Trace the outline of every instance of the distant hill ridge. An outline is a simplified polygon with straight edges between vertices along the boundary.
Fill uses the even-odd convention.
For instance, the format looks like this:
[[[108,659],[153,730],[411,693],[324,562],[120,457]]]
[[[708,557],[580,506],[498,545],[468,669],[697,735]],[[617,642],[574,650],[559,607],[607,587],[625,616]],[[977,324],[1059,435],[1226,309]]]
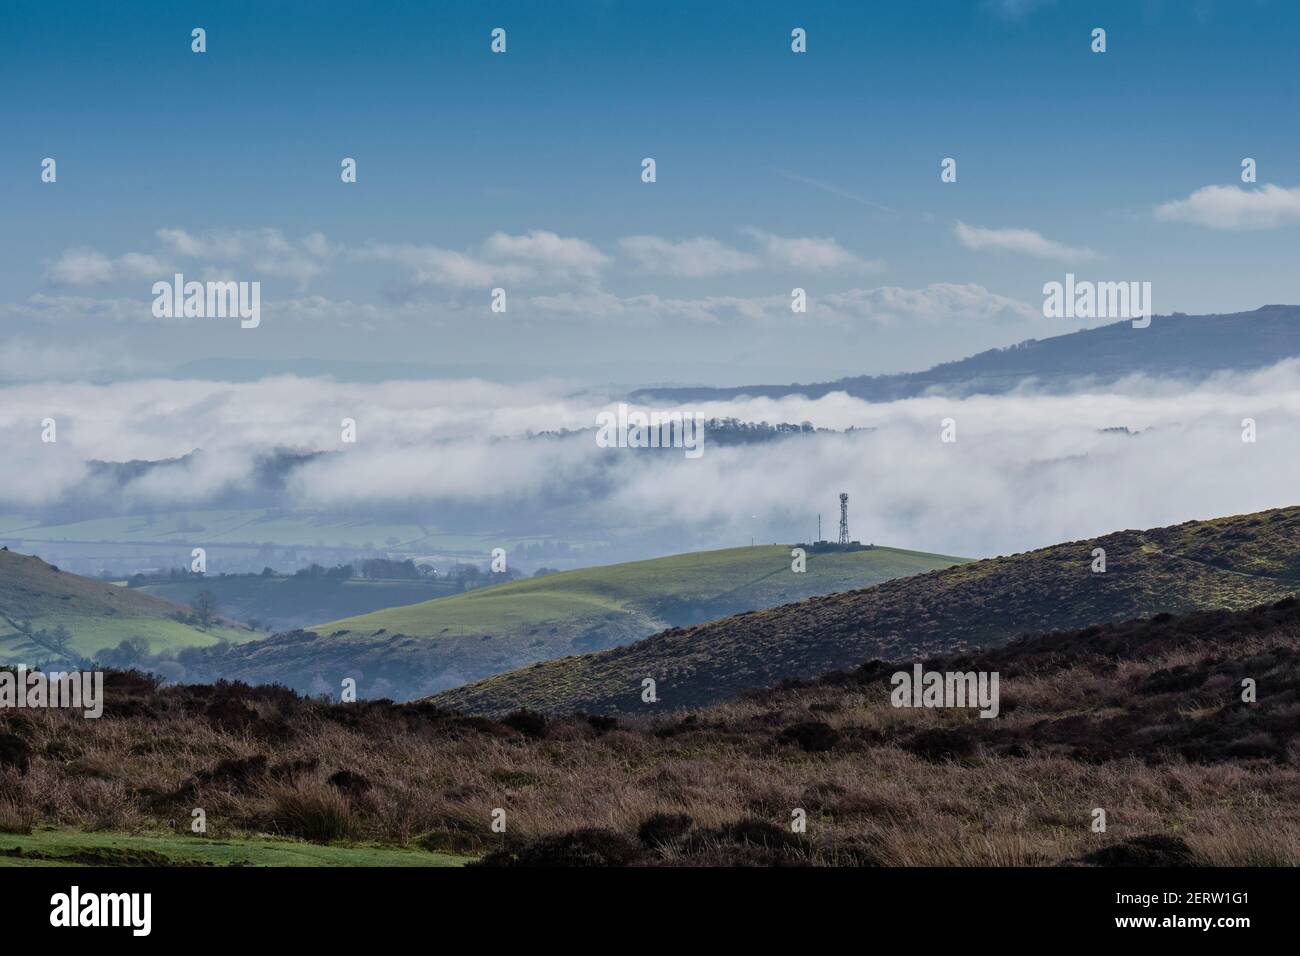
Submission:
[[[1102,385],[1134,374],[1199,379],[1215,372],[1259,369],[1300,354],[1300,305],[1267,305],[1253,311],[1228,314],[1155,316],[1149,328],[1134,329],[1129,320],[990,350],[920,372],[851,377],[823,383],[726,387],[659,387],[640,389],[631,396],[635,401],[718,401],[741,396],[777,398],[796,395],[818,398],[837,391],[870,401],[893,401],[935,392],[957,395],[1006,393],[1030,380],[1046,391],[1063,390],[1084,381]]]
[[[1023,634],[1089,626],[1166,612],[1246,608],[1292,595],[1300,586],[1300,508],[1291,508],[1143,531],[1128,530],[1015,555],[983,560],[686,628],[672,628],[624,647],[536,664],[438,694],[430,699],[441,706],[474,713],[500,713],[522,707],[550,713],[643,713],[642,680],[653,678],[661,710],[709,705],[748,690],[855,666],[874,658],[901,660],[997,646]],[[1106,550],[1106,572],[1092,571],[1092,551]]]

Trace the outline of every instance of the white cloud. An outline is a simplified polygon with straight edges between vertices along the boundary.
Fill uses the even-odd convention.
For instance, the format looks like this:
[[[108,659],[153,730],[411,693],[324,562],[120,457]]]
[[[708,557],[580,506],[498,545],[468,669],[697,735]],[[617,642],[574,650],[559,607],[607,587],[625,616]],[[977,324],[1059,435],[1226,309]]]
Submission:
[[[163,249],[158,253],[129,252],[114,259],[94,249],[69,249],[46,271],[46,280],[53,285],[88,285],[119,281],[167,279],[177,269],[188,269],[207,278],[245,278],[235,274],[237,269],[246,269],[260,275],[291,280],[304,287],[320,275],[336,250],[322,234],[314,233],[299,241],[289,240],[277,229],[222,231],[194,234],[180,228],[160,228],[155,234]],[[200,260],[196,265],[185,260]]]
[[[593,290],[579,293],[563,292],[550,295],[540,295],[528,297],[527,303],[538,310],[548,313],[556,313],[593,318],[605,318],[623,314],[635,300],[622,298],[612,293],[598,290]]]
[[[759,266],[758,258],[712,238],[700,237],[676,241],[649,235],[625,237],[618,242],[622,251],[633,260],[641,271],[653,274],[687,278],[698,278],[751,270]]]
[[[97,284],[130,279],[156,279],[162,277],[166,271],[164,264],[154,256],[136,253],[129,253],[114,259],[91,249],[79,248],[65,251],[60,257],[46,272],[46,280],[53,285],[76,286]]]
[[[410,283],[413,287],[488,288],[498,283],[523,279],[534,275],[531,267],[519,264],[497,263],[463,253],[429,245],[372,243],[355,252],[355,257],[362,260],[386,261],[398,264],[408,270]]]
[[[834,238],[794,237],[782,237],[757,229],[744,230],[759,243],[769,264],[790,270],[817,272],[842,269],[872,271],[878,270],[884,266],[879,260],[865,260],[845,249]]]
[[[322,274],[326,263],[337,251],[320,232],[313,233],[300,240],[288,240],[280,230],[271,228],[252,230],[217,230],[197,235],[178,228],[162,228],[155,234],[174,256],[223,264],[207,266],[206,274],[223,278],[237,278],[229,273],[229,265],[239,264],[267,276],[292,280],[302,289]]]
[[[204,258],[218,260],[230,260],[240,258],[245,252],[245,237],[250,234],[243,232],[231,232],[209,233],[200,237],[178,228],[160,228],[156,234],[158,239],[164,243],[176,255],[191,258]]]
[[[426,244],[400,243],[369,243],[352,254],[356,259],[394,262],[408,269],[408,281],[411,288],[440,287],[459,289],[486,288],[505,283],[532,280],[547,282],[592,278],[606,263],[608,258],[592,245],[581,239],[562,237],[552,232],[535,230],[524,235],[494,234],[476,251],[466,253]]]
[[[851,532],[864,541],[974,556],[1011,552],[1123,528],[1143,527],[1293,504],[1300,463],[1288,441],[1241,442],[1239,421],[1249,414],[1278,436],[1300,430],[1300,361],[1245,375],[1226,375],[1198,384],[1136,378],[1089,392],[914,399],[874,404],[837,393],[814,400],[796,396],[692,404],[703,415],[873,430],[807,437],[780,443],[723,447],[708,440],[701,460],[598,448],[591,433],[547,441],[500,440],[535,430],[591,427],[610,395],[578,394],[561,381],[503,385],[471,380],[353,384],[285,376],[248,383],[141,381],[107,385],[33,385],[0,387],[0,493],[5,499],[39,504],[75,489],[86,459],[170,459],[202,446],[208,454],[188,467],[159,470],[126,489],[125,502],[193,502],[245,486],[252,454],[281,446],[337,452],[340,408],[359,421],[366,449],[322,458],[294,472],[286,505],[348,509],[348,514],[409,505],[436,515],[438,502],[480,504],[492,521],[526,496],[546,494],[551,511],[530,510],[530,519],[564,530],[575,512],[600,525],[650,533],[673,523],[701,530],[708,540],[788,540],[845,490],[852,497]],[[59,420],[58,445],[42,446],[35,423],[50,415]],[[959,442],[939,442],[939,421],[955,418]],[[1123,425],[1137,435],[1103,431]]]
[[[0,304],[0,316],[60,323],[79,321],[109,321],[154,320],[151,309],[152,298],[143,296],[137,299],[127,298],[98,298],[94,297],[61,295],[54,296],[37,293],[20,302]]]
[[[735,321],[785,327],[794,319],[802,328],[817,323],[855,324],[865,320],[885,325],[896,323],[950,325],[1032,320],[1041,320],[1041,310],[973,284],[937,283],[918,289],[885,286],[866,289],[858,288],[810,297],[808,312],[796,316],[791,312],[789,295],[670,297],[653,294],[622,296],[602,291],[536,296],[524,300],[523,307],[557,315],[587,318],[612,318],[645,324],[677,320],[712,324]]]
[[[514,236],[498,232],[491,236],[484,245],[485,254],[493,258],[527,262],[554,273],[584,275],[593,275],[608,262],[608,258],[591,244],[581,239],[562,237],[553,232],[534,230],[525,235]]]
[[[1300,187],[1289,189],[1266,183],[1258,189],[1249,190],[1233,185],[1213,185],[1198,189],[1185,199],[1169,201],[1157,207],[1155,214],[1157,218],[1166,221],[1187,222],[1213,229],[1242,231],[1270,229],[1300,222]]]
[[[992,229],[967,225],[959,220],[954,227],[955,235],[964,247],[974,250],[990,249],[1020,253],[1038,258],[1069,261],[1092,259],[1097,255],[1091,249],[1069,246],[1046,238],[1036,231],[1016,228]]]
[[[822,308],[851,319],[865,319],[884,324],[897,322],[942,324],[1034,319],[1041,319],[1041,311],[1019,301],[993,293],[981,286],[974,284],[935,283],[922,289],[908,289],[887,286],[870,289],[857,289],[824,295],[817,300],[810,313]]]
[[[755,270],[763,267],[798,272],[820,272],[836,270],[874,271],[884,267],[880,260],[866,260],[848,251],[833,238],[799,237],[784,237],[750,227],[743,232],[757,243],[758,249],[754,252],[744,251],[714,238],[702,236],[678,241],[650,235],[629,236],[619,241],[624,254],[633,260],[637,268],[646,273],[683,278],[700,278]]]

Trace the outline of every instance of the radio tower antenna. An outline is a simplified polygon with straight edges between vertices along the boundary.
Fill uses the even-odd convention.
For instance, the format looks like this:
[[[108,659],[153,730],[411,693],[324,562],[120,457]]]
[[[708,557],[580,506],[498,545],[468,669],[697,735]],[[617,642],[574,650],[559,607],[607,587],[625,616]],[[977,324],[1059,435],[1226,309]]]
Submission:
[[[839,544],[846,547],[849,543],[848,516],[848,503],[849,497],[847,493],[839,493],[840,507]]]

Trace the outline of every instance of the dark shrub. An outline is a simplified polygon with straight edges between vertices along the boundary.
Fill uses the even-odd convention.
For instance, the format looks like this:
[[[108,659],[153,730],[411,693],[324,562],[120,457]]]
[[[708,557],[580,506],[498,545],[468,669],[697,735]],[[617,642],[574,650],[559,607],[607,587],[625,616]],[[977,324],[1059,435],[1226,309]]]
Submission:
[[[783,743],[796,744],[806,752],[823,752],[831,750],[840,739],[839,733],[828,724],[818,721],[808,721],[786,727],[777,738]]]
[[[598,736],[609,732],[617,728],[618,722],[616,718],[599,715],[590,715],[586,718],[588,723]]]
[[[540,739],[545,735],[547,724],[547,718],[542,714],[525,709],[521,709],[513,712],[503,719],[501,722],[531,739]]]
[[[247,758],[232,758],[221,761],[209,770],[200,770],[188,781],[180,786],[172,796],[179,800],[187,800],[196,794],[201,787],[210,786],[225,787],[235,792],[248,792],[256,784],[260,784],[265,778],[268,768],[268,758],[263,754],[257,754]]]
[[[29,770],[32,750],[29,744],[15,734],[0,732],[0,766],[14,766],[20,773],[25,775]]]
[[[753,818],[745,818],[702,833],[706,838],[711,837],[727,842],[740,843],[765,846],[781,846],[799,842],[797,836],[790,831],[767,821]]]
[[[590,866],[597,867],[625,866],[635,862],[642,852],[642,848],[625,835],[612,830],[597,828],[584,828],[566,833],[529,840],[492,851],[474,865],[493,867],[501,866],[554,867]]]
[[[643,845],[650,846],[672,842],[684,836],[691,828],[693,821],[689,815],[682,813],[656,813],[644,819],[638,830],[638,838]]]
[[[673,737],[681,734],[700,729],[698,718],[695,714],[690,714],[675,723],[655,728],[654,735],[658,738],[664,739]]]
[[[127,671],[117,670],[106,670],[104,680],[106,697],[145,696],[153,694],[158,688],[161,680],[155,675],[132,669]]]
[[[249,706],[238,700],[228,696],[215,699],[206,707],[205,716],[215,727],[228,732],[239,732],[251,726],[256,718],[256,714]]]
[[[370,790],[373,784],[363,775],[344,769],[335,773],[327,779],[329,784],[339,790],[350,795],[357,796]]]
[[[923,759],[934,762],[950,759],[958,759],[973,756],[977,749],[974,739],[966,734],[950,729],[937,728],[919,732],[901,746],[905,750]]]
[[[1228,758],[1238,759],[1263,758],[1281,760],[1285,758],[1285,751],[1268,733],[1259,732],[1231,742],[1226,746],[1225,753]]]
[[[1145,835],[1129,839],[1092,852],[1080,858],[1078,862],[1098,866],[1140,866],[1145,867],[1188,866],[1197,864],[1197,858],[1186,842],[1180,838],[1163,835]]]
[[[806,865],[808,860],[798,852],[810,845],[791,831],[761,819],[746,818],[716,828],[698,829],[690,833],[682,848],[688,864],[714,866],[763,866]]]
[[[292,781],[298,778],[312,773],[318,769],[320,761],[315,757],[282,761],[270,767],[270,774],[284,781]]]
[[[1158,670],[1150,674],[1141,685],[1141,691],[1153,693],[1163,693],[1187,691],[1201,686],[1208,677],[1207,672],[1195,670],[1185,664],[1171,668]]]
[[[201,771],[195,775],[196,781],[208,784],[224,784],[238,788],[264,776],[268,767],[268,757],[264,754],[256,754],[247,758],[233,758],[221,761],[211,771]]]

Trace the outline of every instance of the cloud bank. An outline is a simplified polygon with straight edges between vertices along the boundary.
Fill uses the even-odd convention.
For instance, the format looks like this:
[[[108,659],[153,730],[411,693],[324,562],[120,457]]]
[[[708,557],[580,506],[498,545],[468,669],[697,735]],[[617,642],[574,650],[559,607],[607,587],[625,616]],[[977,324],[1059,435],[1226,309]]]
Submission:
[[[284,492],[284,506],[353,513],[404,508],[435,524],[440,515],[523,515],[562,536],[576,519],[618,535],[679,528],[683,546],[721,546],[746,541],[808,538],[818,513],[833,512],[838,491],[850,492],[852,533],[863,541],[973,556],[1008,553],[1123,528],[1153,526],[1295,503],[1300,480],[1300,363],[1292,361],[1255,374],[1218,377],[1200,385],[1143,379],[1076,395],[1017,394],[956,400],[936,396],[874,405],[843,395],[708,403],[688,409],[705,415],[856,430],[735,446],[705,442],[704,456],[690,461],[679,453],[597,447],[591,426],[616,395],[575,392],[560,382],[501,386],[473,380],[365,385],[286,377],[245,384],[152,381],[98,386],[13,386],[0,390],[0,482],[7,510],[35,509],[77,492],[87,480],[86,460],[173,459],[201,446],[203,457],[132,480],[119,495],[123,507],[191,508],[248,486],[255,455],[279,448],[332,452],[293,469]],[[59,442],[41,444],[39,423],[48,416],[59,421]],[[357,421],[358,443],[340,444],[340,421],[347,416]],[[1256,420],[1257,442],[1242,442],[1244,418]],[[956,422],[957,442],[941,442],[941,422]],[[587,430],[546,439],[528,433],[566,428]]]
[[[1247,189],[1233,185],[1214,185],[1200,188],[1184,199],[1169,201],[1157,207],[1155,214],[1158,219],[1173,222],[1185,222],[1216,230],[1247,231],[1272,229],[1300,222],[1300,187],[1287,189],[1273,184],[1266,184],[1257,189]]]

